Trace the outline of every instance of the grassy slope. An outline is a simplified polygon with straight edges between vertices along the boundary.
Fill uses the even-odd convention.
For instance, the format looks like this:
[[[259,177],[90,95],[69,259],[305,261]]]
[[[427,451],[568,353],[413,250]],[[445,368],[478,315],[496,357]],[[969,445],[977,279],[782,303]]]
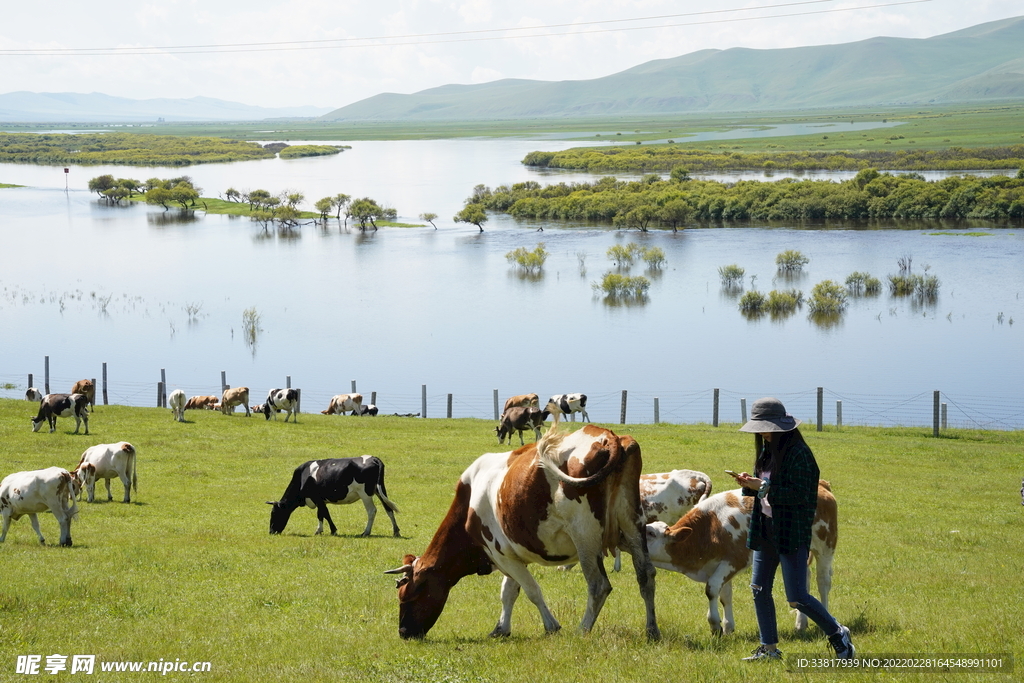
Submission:
[[[454,681],[621,680],[738,680],[750,675],[739,659],[756,644],[756,628],[744,573],[735,582],[737,634],[719,640],[708,635],[702,590],[683,576],[659,571],[657,600],[664,641],[651,646],[642,639],[643,610],[630,569],[611,577],[615,589],[590,636],[574,633],[586,603],[582,574],[535,567],[549,605],[565,627],[557,637],[544,636],[535,608],[523,597],[516,609],[512,638],[498,643],[486,637],[499,613],[499,576],[466,578],[454,591],[442,618],[424,643],[400,641],[396,635],[397,607],[392,579],[382,574],[408,552],[422,552],[447,508],[457,476],[478,454],[498,448],[489,421],[302,416],[298,425],[190,410],[185,425],[172,422],[169,410],[100,406],[91,418],[92,436],[74,436],[65,419],[53,435],[29,431],[30,403],[0,399],[0,461],[3,473],[54,465],[73,466],[86,446],[125,439],[139,448],[139,492],[134,503],[81,503],[72,549],[39,546],[26,519],[15,522],[1,549],[0,615],[7,635],[0,646],[0,667],[12,672],[17,654],[95,653],[101,661],[176,659],[213,661],[209,681],[297,680]],[[840,506],[840,537],[831,605],[838,618],[851,626],[861,652],[951,653],[1024,652],[1024,604],[1013,596],[1024,566],[1024,509],[1017,494],[1024,433],[958,432],[934,440],[925,429],[857,429],[807,434],[826,478],[832,481]],[[386,461],[388,493],[399,506],[403,539],[394,539],[382,510],[371,538],[357,538],[365,522],[360,505],[332,509],[340,536],[312,537],[316,515],[300,508],[283,536],[269,536],[267,501],[280,496],[294,467],[311,458],[354,456],[367,452]],[[721,470],[749,468],[751,442],[734,427],[649,425],[614,427],[639,439],[648,472],[689,466],[710,473],[719,491],[729,486]],[[792,653],[826,653],[820,636],[795,636],[789,616],[779,610],[783,650]],[[760,680],[791,680],[781,666],[759,669]],[[56,522],[47,514],[40,521],[50,543],[56,540]],[[103,676],[102,681],[137,680],[138,673]],[[823,674],[814,680],[849,680],[848,674]],[[928,673],[899,680],[948,680]],[[971,681],[1006,680],[1003,676],[976,676]],[[115,502],[121,498],[120,483],[113,483]]]

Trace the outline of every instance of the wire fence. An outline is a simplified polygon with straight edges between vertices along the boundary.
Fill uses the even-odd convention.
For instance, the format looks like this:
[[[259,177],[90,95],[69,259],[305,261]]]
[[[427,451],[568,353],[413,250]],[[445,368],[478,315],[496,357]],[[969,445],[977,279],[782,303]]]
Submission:
[[[1024,396],[986,396],[940,393],[941,419],[936,413],[935,393],[931,391],[902,395],[860,394],[815,387],[805,391],[775,394],[792,414],[806,423],[805,429],[817,427],[820,399],[822,424],[833,426],[932,427],[939,418],[943,429],[1018,430],[1024,428]],[[690,391],[641,392],[619,391],[587,394],[587,411],[590,421],[608,424],[650,424],[656,422],[684,424],[739,424],[747,418],[746,407],[763,394],[724,389],[708,388]],[[375,403],[381,415],[395,414],[431,418],[469,418],[494,419],[507,395],[495,400],[495,388],[464,394],[433,393],[421,385],[408,393],[381,393],[363,390],[364,403]],[[106,397],[109,404],[152,407],[160,404],[157,382],[127,382],[118,380],[106,383]],[[325,410],[334,394],[347,392],[348,388],[332,391],[308,386],[302,388],[302,410],[307,413]],[[28,375],[0,374],[0,398],[25,399]],[[165,389],[164,395],[175,389],[181,389],[188,395],[222,395],[220,384],[173,384]],[[69,391],[78,378],[58,376],[48,380],[54,393]],[[104,382],[100,378],[96,386],[96,404],[103,404]],[[264,394],[254,390],[250,392],[250,404],[262,403]],[[44,378],[37,377],[33,380],[40,390],[44,390]]]

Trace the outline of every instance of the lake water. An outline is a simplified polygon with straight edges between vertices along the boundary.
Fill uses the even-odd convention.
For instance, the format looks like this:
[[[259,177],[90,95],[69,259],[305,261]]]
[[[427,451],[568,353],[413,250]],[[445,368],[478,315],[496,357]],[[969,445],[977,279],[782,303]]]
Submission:
[[[493,216],[484,231],[450,221],[476,184],[594,179],[587,173],[537,173],[518,163],[529,150],[569,148],[571,141],[475,140],[352,142],[352,149],[331,158],[258,161],[187,168],[71,167],[0,165],[0,181],[29,187],[0,190],[0,383],[15,384],[0,396],[22,396],[29,372],[42,387],[44,355],[50,357],[52,391],[66,391],[79,377],[100,377],[101,363],[108,362],[111,402],[153,406],[162,367],[170,384],[192,394],[219,393],[221,370],[230,385],[251,387],[253,404],[290,377],[303,391],[305,412],[326,408],[330,395],[350,391],[352,379],[365,396],[375,391],[382,413],[421,412],[421,385],[427,385],[429,417],[444,417],[449,392],[455,417],[491,417],[493,394],[587,392],[593,421],[618,422],[622,390],[628,390],[628,422],[651,422],[657,396],[662,421],[711,421],[713,388],[721,388],[721,420],[739,422],[739,400],[777,394],[801,419],[813,420],[817,386],[825,388],[826,422],[835,421],[835,400],[842,400],[845,424],[931,424],[932,390],[942,390],[952,426],[1023,427],[1024,229],[985,229],[983,237],[966,235],[966,226],[920,226],[916,229],[809,229],[804,225],[623,233],[604,226],[529,225]],[[229,188],[302,191],[311,202],[335,193],[374,197],[412,223],[422,211],[438,213],[437,228],[388,228],[365,235],[337,223],[269,233],[247,220],[199,213],[193,221],[147,206],[108,207],[85,189],[89,178],[105,173],[142,179],[190,174],[210,197]],[[942,283],[938,301],[925,305],[887,295],[854,300],[839,323],[826,327],[808,320],[806,309],[785,320],[748,320],[738,312],[736,295],[722,291],[716,269],[738,263],[761,291],[796,286],[808,295],[814,283],[864,270],[885,281],[901,256],[912,255],[914,270],[937,275]],[[642,264],[631,269],[653,281],[645,304],[609,306],[591,288],[608,269],[607,247],[629,242],[662,247],[668,262],[661,273],[646,273]],[[542,241],[551,254],[541,278],[525,278],[508,266],[506,252]],[[811,259],[801,279],[773,283],[775,254],[797,248]],[[252,307],[261,315],[255,348],[243,339],[242,312]]]

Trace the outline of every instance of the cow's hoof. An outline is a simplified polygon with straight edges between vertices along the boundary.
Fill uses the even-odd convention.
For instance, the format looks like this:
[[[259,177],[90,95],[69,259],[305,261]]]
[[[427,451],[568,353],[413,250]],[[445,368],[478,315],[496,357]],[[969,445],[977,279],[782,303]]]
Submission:
[[[659,628],[655,626],[652,628],[647,630],[647,640],[653,642],[657,642],[661,640],[662,636]]]
[[[40,539],[40,544],[44,546],[45,546],[45,539],[41,538]]]
[[[62,542],[60,545],[63,547],[72,547],[73,543],[71,538],[68,538],[66,542]]]
[[[501,638],[510,637],[510,631],[503,631],[496,627],[489,635],[489,637],[494,638]]]

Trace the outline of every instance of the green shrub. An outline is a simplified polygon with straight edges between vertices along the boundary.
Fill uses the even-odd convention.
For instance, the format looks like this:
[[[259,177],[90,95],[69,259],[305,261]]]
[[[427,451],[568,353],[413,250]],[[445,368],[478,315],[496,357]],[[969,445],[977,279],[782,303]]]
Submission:
[[[735,264],[722,266],[717,269],[723,286],[728,287],[734,287],[742,284],[745,274],[745,269]]]
[[[855,271],[848,276],[845,282],[848,293],[854,296],[859,296],[863,294],[871,295],[875,295],[879,293],[881,288],[881,284],[879,280],[866,272],[857,272]]]
[[[808,305],[812,314],[821,315],[836,315],[841,313],[846,309],[848,302],[846,290],[837,283],[831,280],[824,280],[813,287]]]
[[[616,299],[640,299],[645,298],[650,286],[650,281],[644,276],[627,276],[617,273],[606,273],[600,283],[594,283],[593,287],[595,291],[603,292],[607,298]]]
[[[530,251],[524,247],[520,247],[505,254],[506,258],[510,263],[527,272],[540,272],[549,254],[546,250],[543,242],[540,242],[534,250]]]
[[[776,259],[776,263],[778,271],[783,273],[798,272],[808,263],[810,259],[797,250],[787,250],[777,255]]]
[[[755,290],[749,290],[740,298],[739,307],[742,312],[749,314],[759,314],[765,311],[767,304],[767,297],[762,293]]]
[[[633,263],[642,250],[640,246],[634,243],[630,243],[626,245],[614,245],[607,250],[606,254],[608,259],[614,262],[618,267],[628,269]]]
[[[640,257],[647,263],[649,268],[654,269],[660,269],[666,262],[665,252],[660,247],[649,247],[641,249],[640,253]]]
[[[774,315],[783,315],[793,313],[803,303],[803,293],[795,289],[780,291],[775,289],[768,294],[766,305],[768,311]]]

